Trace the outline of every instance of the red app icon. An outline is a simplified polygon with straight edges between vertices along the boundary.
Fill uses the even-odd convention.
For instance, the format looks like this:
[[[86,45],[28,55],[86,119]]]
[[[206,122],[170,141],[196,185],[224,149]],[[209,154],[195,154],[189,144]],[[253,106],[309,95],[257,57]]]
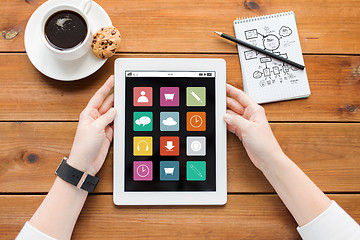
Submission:
[[[179,137],[160,137],[160,155],[163,156],[179,156]]]
[[[152,87],[134,87],[133,90],[133,105],[136,106],[152,106]]]

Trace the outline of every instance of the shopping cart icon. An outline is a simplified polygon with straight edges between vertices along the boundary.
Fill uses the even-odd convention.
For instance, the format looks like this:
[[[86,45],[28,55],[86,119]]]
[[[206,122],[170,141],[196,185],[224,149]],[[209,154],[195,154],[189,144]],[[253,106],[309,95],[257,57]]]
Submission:
[[[160,106],[179,106],[179,87],[160,87]]]
[[[173,93],[169,94],[171,93],[166,93],[164,94],[165,100],[165,101],[169,101],[167,100],[172,101],[174,100],[175,93]]]
[[[174,169],[176,168],[164,168],[165,174],[166,175],[173,175],[174,173]]]

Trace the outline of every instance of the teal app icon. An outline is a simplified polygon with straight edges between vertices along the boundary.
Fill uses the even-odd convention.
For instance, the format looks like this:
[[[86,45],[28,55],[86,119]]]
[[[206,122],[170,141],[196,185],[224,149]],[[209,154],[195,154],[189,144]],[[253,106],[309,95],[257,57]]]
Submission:
[[[188,181],[205,181],[206,179],[206,162],[204,161],[188,161],[186,166],[187,178]]]
[[[161,161],[160,164],[160,180],[163,181],[178,181],[179,179],[179,161]]]
[[[134,112],[133,115],[133,130],[136,131],[152,131],[153,129],[153,113],[151,112]]]

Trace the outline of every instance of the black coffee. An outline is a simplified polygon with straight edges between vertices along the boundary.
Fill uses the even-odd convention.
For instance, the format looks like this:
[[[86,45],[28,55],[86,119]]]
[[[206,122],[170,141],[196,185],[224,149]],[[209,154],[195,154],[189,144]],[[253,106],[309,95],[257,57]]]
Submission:
[[[67,50],[75,47],[81,44],[85,40],[87,32],[87,26],[85,21],[82,16],[75,12],[67,10],[63,10],[55,13],[49,17],[45,25],[45,30],[44,28],[46,38],[50,45],[55,48],[61,50]]]

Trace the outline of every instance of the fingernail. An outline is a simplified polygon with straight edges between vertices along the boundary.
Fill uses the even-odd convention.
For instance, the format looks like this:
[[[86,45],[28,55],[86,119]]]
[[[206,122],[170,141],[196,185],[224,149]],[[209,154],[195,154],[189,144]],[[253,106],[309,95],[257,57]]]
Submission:
[[[230,114],[226,113],[224,115],[224,121],[228,121],[230,118]]]

